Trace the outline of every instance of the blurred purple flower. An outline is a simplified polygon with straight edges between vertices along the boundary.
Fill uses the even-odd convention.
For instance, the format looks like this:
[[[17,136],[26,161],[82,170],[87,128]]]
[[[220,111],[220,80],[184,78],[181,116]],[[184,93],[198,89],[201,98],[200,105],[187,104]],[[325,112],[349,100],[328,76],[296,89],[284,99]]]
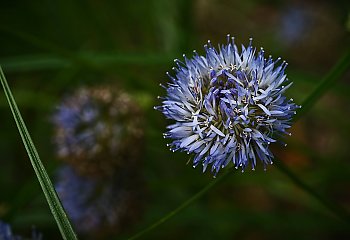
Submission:
[[[307,35],[312,25],[312,16],[307,8],[302,6],[289,6],[283,13],[281,17],[279,32],[280,38],[283,39],[282,43],[291,44],[302,41]]]
[[[96,237],[111,232],[115,233],[125,229],[140,215],[140,206],[142,205],[139,201],[140,191],[136,190],[134,182],[135,176],[127,176],[126,174],[118,176],[114,176],[106,181],[106,179],[94,179],[84,176],[80,176],[71,166],[64,166],[59,169],[57,173],[57,178],[55,186],[57,192],[67,213],[76,229],[80,233]]]
[[[53,121],[56,131],[54,141],[57,149],[58,157],[72,164],[82,173],[86,174],[109,175],[114,173],[121,165],[134,162],[139,154],[134,147],[142,138],[143,132],[141,125],[141,116],[139,108],[132,100],[130,96],[123,92],[110,87],[94,87],[90,88],[81,88],[73,94],[65,98],[58,108],[53,117]]]
[[[11,229],[10,225],[7,224],[1,221],[0,222],[0,240],[21,240],[25,239],[36,240],[40,240],[42,239],[42,235],[43,234],[39,233],[33,229],[31,238],[24,238],[20,236],[16,235],[13,234]]]
[[[204,173],[209,164],[214,175],[221,169],[232,163],[236,168],[241,167],[243,172],[250,162],[252,169],[256,169],[256,158],[261,160],[265,169],[267,164],[272,164],[273,155],[269,149],[270,143],[276,142],[275,135],[286,134],[295,111],[298,107],[292,100],[285,97],[284,93],[291,85],[284,72],[287,65],[285,61],[279,63],[281,59],[274,60],[271,56],[266,60],[263,48],[257,53],[251,42],[246,49],[243,45],[240,53],[233,39],[228,35],[226,45],[220,45],[218,50],[213,47],[210,42],[205,46],[206,56],[199,55],[194,51],[193,58],[187,58],[184,54],[184,63],[176,59],[175,75],[174,77],[167,73],[171,81],[166,88],[167,96],[163,98],[163,105],[155,108],[161,110],[168,119],[175,120],[174,124],[168,126],[168,130],[163,136],[174,141],[169,145],[172,151],[180,150],[189,153],[194,153],[193,168],[202,163]]]

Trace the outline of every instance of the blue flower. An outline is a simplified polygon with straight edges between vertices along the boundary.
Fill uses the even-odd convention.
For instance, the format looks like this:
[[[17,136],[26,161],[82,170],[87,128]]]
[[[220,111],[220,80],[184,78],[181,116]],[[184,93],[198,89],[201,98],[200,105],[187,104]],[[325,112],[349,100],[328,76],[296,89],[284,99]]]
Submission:
[[[7,224],[1,221],[0,222],[0,240],[15,240],[30,239],[28,238],[22,238],[21,236],[15,235],[12,232],[10,225]],[[42,238],[42,234],[38,233],[34,230],[32,232],[31,240],[41,240]]]
[[[280,27],[278,29],[279,38],[285,40],[281,43],[289,45],[296,45],[304,40],[310,33],[313,27],[315,20],[312,15],[313,15],[313,11],[305,6],[295,5],[291,5],[282,11],[283,13],[281,17],[280,23]]]
[[[122,174],[114,176],[108,179],[93,178],[86,176],[82,176],[70,166],[64,166],[58,169],[55,187],[64,207],[74,226],[77,231],[84,235],[94,236],[94,239],[99,239],[103,237],[107,234],[119,232],[131,226],[137,219],[141,213],[141,209],[142,205],[140,201],[142,193],[139,189],[142,184],[136,185],[134,180],[140,177],[135,175],[131,175],[131,169],[126,169]]]
[[[214,48],[209,41],[205,48],[206,56],[201,56],[194,51],[193,58],[187,58],[184,54],[184,61],[175,59],[174,76],[167,73],[171,81],[165,88],[167,92],[167,96],[163,98],[162,105],[154,108],[161,110],[168,119],[175,120],[174,124],[167,126],[168,130],[163,136],[173,140],[169,145],[172,151],[183,151],[194,154],[193,167],[197,166],[201,163],[204,172],[210,164],[214,177],[222,167],[223,168],[231,163],[237,168],[242,168],[242,172],[249,164],[254,171],[257,159],[261,160],[265,170],[267,164],[272,164],[273,155],[269,149],[270,143],[276,142],[275,136],[286,134],[296,109],[300,107],[293,103],[293,99],[287,99],[283,94],[292,84],[287,78],[284,72],[287,65],[285,61],[281,62],[281,57],[275,60],[270,56],[266,59],[264,55],[264,50],[257,51],[252,45],[252,39],[247,47],[242,46],[241,52],[228,34],[226,45],[219,45],[218,49]]]
[[[138,156],[139,151],[135,151],[134,144],[136,144],[141,140],[143,133],[141,125],[141,116],[139,107],[133,102],[131,97],[125,93],[110,86],[104,86],[100,87],[84,88],[79,89],[71,95],[66,97],[57,109],[53,116],[53,122],[55,126],[55,133],[54,140],[57,150],[57,154],[59,158],[74,165],[80,172],[89,175],[112,175],[122,164],[134,162]]]

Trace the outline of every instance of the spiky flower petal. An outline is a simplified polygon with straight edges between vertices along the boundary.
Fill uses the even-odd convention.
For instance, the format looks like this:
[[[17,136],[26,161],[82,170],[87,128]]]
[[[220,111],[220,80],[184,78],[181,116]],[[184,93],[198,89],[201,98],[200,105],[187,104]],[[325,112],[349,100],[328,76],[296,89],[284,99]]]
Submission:
[[[168,126],[168,130],[164,136],[173,140],[169,145],[172,151],[180,150],[189,153],[194,153],[193,168],[202,163],[204,172],[210,164],[211,170],[215,176],[220,169],[225,167],[231,163],[237,168],[241,167],[243,171],[249,164],[255,170],[257,159],[261,160],[264,166],[272,163],[273,155],[269,149],[269,144],[276,141],[275,136],[287,133],[286,129],[290,127],[291,120],[298,106],[284,96],[284,92],[291,86],[284,72],[287,63],[279,58],[275,60],[270,56],[267,60],[264,56],[264,50],[257,51],[252,45],[252,39],[247,47],[243,46],[240,52],[233,39],[228,35],[227,44],[219,45],[218,50],[211,45],[210,40],[205,47],[206,56],[202,56],[194,52],[193,58],[187,58],[184,54],[184,62],[176,59],[175,76],[168,75],[171,81],[166,88],[167,96],[163,98],[163,105],[155,108],[160,109],[167,118],[175,120],[174,124]]]

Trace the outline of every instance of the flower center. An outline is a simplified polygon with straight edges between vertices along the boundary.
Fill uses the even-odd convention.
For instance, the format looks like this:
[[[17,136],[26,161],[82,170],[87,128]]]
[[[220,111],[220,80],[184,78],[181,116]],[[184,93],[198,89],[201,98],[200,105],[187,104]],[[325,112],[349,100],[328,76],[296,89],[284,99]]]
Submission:
[[[217,70],[211,69],[208,76],[209,86],[207,90],[207,94],[204,99],[204,105],[207,110],[214,118],[218,124],[216,127],[220,129],[224,134],[233,133],[239,138],[246,138],[250,136],[251,128],[256,128],[261,125],[262,120],[269,118],[253,99],[257,94],[259,87],[259,82],[253,71],[249,72],[249,69],[240,69],[233,65],[226,67],[221,67]]]

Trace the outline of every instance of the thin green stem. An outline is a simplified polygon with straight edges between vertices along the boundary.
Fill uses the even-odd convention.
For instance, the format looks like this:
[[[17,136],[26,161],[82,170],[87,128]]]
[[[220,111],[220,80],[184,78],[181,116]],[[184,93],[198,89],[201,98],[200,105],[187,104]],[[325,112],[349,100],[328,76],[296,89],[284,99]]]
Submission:
[[[38,47],[49,51],[67,59],[74,63],[94,69],[99,69],[99,65],[98,67],[94,62],[88,61],[85,59],[79,56],[74,54],[70,51],[55,44],[51,42],[42,40],[33,35],[4,26],[0,26],[0,30],[7,32],[23,40],[32,44],[33,45]]]
[[[222,174],[213,181],[212,181],[202,189],[199,191],[194,195],[172,211],[163,217],[153,224],[129,238],[127,239],[129,240],[133,240],[138,238],[155,228],[162,224],[182,210],[184,209],[203,195],[219,182],[223,180],[226,177],[233,171],[228,170]]]
[[[37,151],[28,131],[21,115],[11,91],[2,70],[0,65],[0,80],[2,85],[8,102],[15,121],[27,152],[36,175],[43,191],[52,213],[56,221],[60,231],[63,239],[69,240],[73,240],[77,239],[77,238],[67,216],[48,175],[44,166],[41,161]]]
[[[292,172],[283,162],[278,159],[276,159],[275,164],[277,167],[279,171],[280,171],[288,177],[294,184],[307,193],[312,196],[316,199],[324,206],[333,213],[341,219],[350,224],[350,215],[348,211],[340,205],[336,204],[332,201],[324,196],[323,196],[317,192],[311,187],[305,183]]]
[[[332,68],[310,95],[303,101],[301,105],[302,107],[301,109],[297,111],[297,114],[294,119],[295,121],[305,114],[306,114],[323,95],[326,91],[328,91],[339,78],[349,69],[350,65],[350,49],[348,49],[342,57]]]
[[[302,107],[298,112],[294,119],[296,121],[302,116],[306,114],[314,105],[333,85],[350,67],[350,48],[335,65],[323,79],[320,83],[308,97],[302,103]],[[316,192],[314,189],[306,184],[299,178],[281,161],[276,159],[275,163],[277,168],[283,173],[291,179],[298,187],[306,192],[312,196],[325,206],[328,209],[341,219],[350,224],[350,213],[344,208]]]
[[[148,52],[136,53],[106,52],[80,51],[76,51],[72,54],[77,58],[83,58],[89,62],[94,63],[94,66],[101,66],[99,70],[104,71],[112,68],[113,67],[124,65],[142,65],[146,66],[159,65],[169,62],[171,59],[170,54],[166,55],[161,53],[146,53]],[[41,54],[18,56],[13,57],[1,58],[0,62],[6,72],[18,72],[42,70],[62,69],[74,67],[84,67],[86,66],[73,61],[66,56],[60,55],[54,52],[50,54]]]
[[[341,58],[329,72],[315,89],[304,101],[302,105],[303,107],[296,116],[295,120],[299,118],[307,112],[327,90],[331,87],[333,83],[341,77],[348,69],[350,65],[350,51],[347,51],[345,55]],[[276,165],[278,169],[288,177],[294,184],[307,193],[312,196],[328,209],[341,219],[345,220],[346,222],[350,223],[350,215],[347,211],[337,204],[331,201],[318,193],[311,187],[298,178],[291,170],[280,161],[276,161]],[[218,183],[223,177],[227,176],[230,171],[226,171],[223,175],[220,176],[217,180],[210,183],[185,202],[175,209],[153,224],[131,237],[127,240],[133,240],[138,238],[157,227],[175,215],[188,206],[203,195],[210,189]]]
[[[52,53],[52,55],[20,56],[14,57],[7,59],[0,59],[2,65],[6,71],[49,69],[65,68],[74,65],[91,69],[97,71],[105,72],[107,70],[111,70],[117,63],[118,65],[125,64],[136,64],[149,65],[160,64],[168,62],[170,59],[171,54],[167,54],[161,53],[157,54],[151,53],[139,53],[135,54],[115,52],[113,53],[84,52],[76,51],[71,51],[52,42],[41,39],[34,35],[3,26],[0,26],[0,30],[1,30],[15,36],[20,39],[37,47]]]

